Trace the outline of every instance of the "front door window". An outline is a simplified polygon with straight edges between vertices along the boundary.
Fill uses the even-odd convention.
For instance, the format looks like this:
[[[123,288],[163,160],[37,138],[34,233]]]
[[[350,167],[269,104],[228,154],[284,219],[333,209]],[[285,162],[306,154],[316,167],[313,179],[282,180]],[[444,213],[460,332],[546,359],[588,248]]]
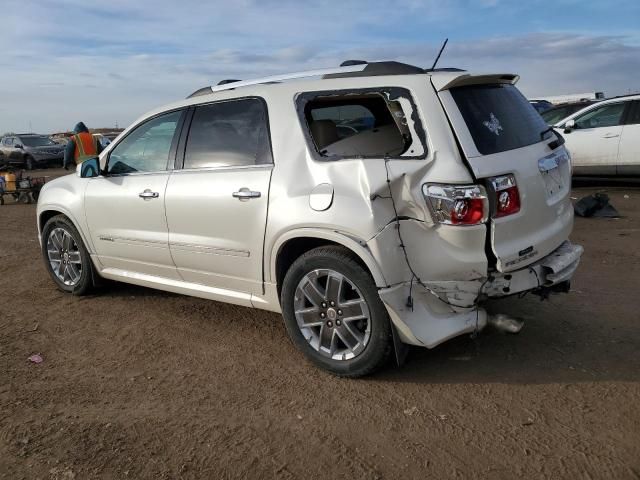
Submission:
[[[576,128],[583,129],[608,127],[620,125],[622,117],[625,107],[625,103],[616,103],[612,104],[606,105],[594,109],[579,117],[575,120]]]
[[[125,138],[114,148],[109,157],[108,168],[108,173],[112,175],[136,173],[141,172],[155,172],[167,170],[175,130],[183,111],[175,111],[154,118],[140,125]]]

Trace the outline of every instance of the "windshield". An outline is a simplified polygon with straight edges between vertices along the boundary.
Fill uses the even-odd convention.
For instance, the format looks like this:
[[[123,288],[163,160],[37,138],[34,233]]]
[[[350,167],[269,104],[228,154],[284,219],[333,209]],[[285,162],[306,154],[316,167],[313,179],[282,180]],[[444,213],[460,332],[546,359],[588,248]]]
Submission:
[[[58,145],[48,137],[44,136],[26,136],[24,137],[19,137],[24,146],[33,147],[49,146],[54,145]]]
[[[541,115],[542,117],[548,125],[553,125],[572,113],[569,107],[562,107],[560,108],[555,108],[542,113]]]
[[[486,155],[512,150],[533,144],[542,141],[541,134],[549,127],[534,108],[514,85],[506,84],[496,84],[494,85],[475,85],[455,88],[451,89],[451,93],[469,130],[477,149],[481,154]]]

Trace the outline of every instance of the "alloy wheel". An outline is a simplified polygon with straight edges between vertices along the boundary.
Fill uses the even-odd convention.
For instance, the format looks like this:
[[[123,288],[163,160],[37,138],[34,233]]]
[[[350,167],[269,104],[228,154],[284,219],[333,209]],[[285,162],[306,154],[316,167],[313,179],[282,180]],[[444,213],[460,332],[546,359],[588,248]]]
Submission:
[[[349,360],[362,353],[371,338],[371,321],[369,308],[365,299],[355,284],[342,274],[330,269],[316,269],[306,274],[300,281],[295,291],[294,304],[294,312],[299,329],[308,343],[323,356],[336,360]]]
[[[79,282],[82,272],[82,260],[79,248],[76,242],[68,231],[60,226],[52,230],[49,235],[47,241],[47,253],[50,266],[56,277],[65,285],[70,286],[74,286]]]

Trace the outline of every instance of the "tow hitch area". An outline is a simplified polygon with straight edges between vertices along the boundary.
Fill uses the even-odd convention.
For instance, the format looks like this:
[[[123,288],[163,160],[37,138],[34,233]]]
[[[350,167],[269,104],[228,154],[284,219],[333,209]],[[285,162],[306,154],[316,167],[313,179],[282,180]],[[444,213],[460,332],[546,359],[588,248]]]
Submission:
[[[574,245],[566,240],[560,247],[542,259],[524,268],[507,273],[497,272],[492,272],[483,290],[483,294],[493,298],[506,296],[528,291],[535,291],[543,293],[543,297],[556,292],[566,292],[571,278],[578,266],[583,249],[580,245]]]

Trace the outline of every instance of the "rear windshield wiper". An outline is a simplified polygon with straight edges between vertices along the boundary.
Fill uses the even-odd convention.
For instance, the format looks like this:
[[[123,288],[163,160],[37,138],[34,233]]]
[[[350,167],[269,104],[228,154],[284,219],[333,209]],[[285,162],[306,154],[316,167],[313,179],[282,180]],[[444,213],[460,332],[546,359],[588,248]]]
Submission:
[[[540,134],[541,140],[545,140],[545,135],[549,132],[553,132],[554,130],[555,129],[551,126],[550,125],[547,129],[543,130]]]
[[[544,130],[540,134],[541,140],[545,140],[546,133],[552,132],[556,136],[556,140],[554,140],[547,145],[552,149],[550,150],[554,150],[565,143],[564,137],[552,126],[551,126]]]

